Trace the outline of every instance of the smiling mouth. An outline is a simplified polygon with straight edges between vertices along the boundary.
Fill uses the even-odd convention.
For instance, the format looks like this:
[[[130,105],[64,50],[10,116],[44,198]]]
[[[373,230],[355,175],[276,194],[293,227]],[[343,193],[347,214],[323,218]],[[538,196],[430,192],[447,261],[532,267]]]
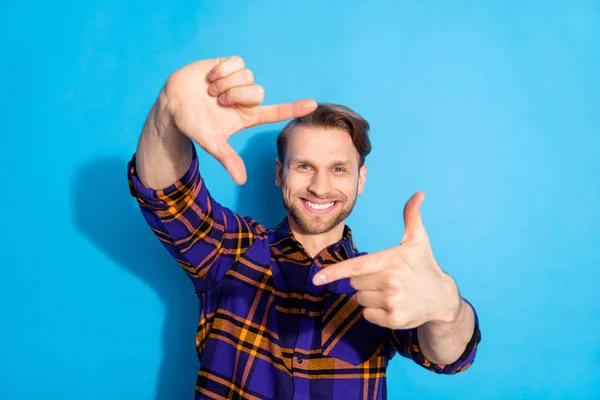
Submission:
[[[316,214],[322,214],[330,212],[340,201],[321,202],[317,203],[318,202],[312,202],[306,199],[302,198],[302,202],[309,211]]]

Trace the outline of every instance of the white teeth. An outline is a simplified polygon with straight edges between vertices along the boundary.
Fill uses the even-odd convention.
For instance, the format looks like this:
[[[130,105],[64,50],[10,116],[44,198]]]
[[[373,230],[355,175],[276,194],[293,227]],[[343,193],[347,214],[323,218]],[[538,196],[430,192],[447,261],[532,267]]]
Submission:
[[[335,202],[333,202],[322,204],[316,204],[308,201],[304,201],[312,208],[318,210],[322,210],[327,209],[333,206]]]

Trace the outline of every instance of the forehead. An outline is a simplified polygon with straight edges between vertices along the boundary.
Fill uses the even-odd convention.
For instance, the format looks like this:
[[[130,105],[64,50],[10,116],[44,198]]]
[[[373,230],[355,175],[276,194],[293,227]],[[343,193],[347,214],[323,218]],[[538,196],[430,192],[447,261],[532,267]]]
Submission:
[[[346,159],[358,163],[359,154],[353,144],[350,134],[346,131],[341,129],[331,128],[315,127],[302,125],[296,127],[290,132],[287,145],[286,155],[289,160],[298,159],[298,158],[326,165],[329,161]]]

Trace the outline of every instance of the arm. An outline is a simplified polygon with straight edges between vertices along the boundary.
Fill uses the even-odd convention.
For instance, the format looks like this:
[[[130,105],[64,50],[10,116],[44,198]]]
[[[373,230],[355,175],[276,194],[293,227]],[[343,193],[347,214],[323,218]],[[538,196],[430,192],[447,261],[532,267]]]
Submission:
[[[480,338],[478,319],[474,310],[460,295],[454,280],[442,270],[435,259],[420,213],[420,207],[424,199],[423,192],[418,192],[406,203],[404,211],[405,233],[399,246],[340,262],[317,273],[313,279],[314,285],[325,284],[344,278],[350,278],[350,283],[357,292],[358,302],[364,307],[363,314],[366,321],[391,329],[391,347],[404,356],[437,373],[451,374],[465,370],[473,361]]]
[[[138,156],[134,155],[128,167],[129,183],[131,193],[136,199],[144,217],[153,232],[193,281],[197,293],[205,292],[218,283],[235,262],[240,258],[264,230],[260,225],[248,218],[242,218],[229,209],[216,202],[209,193],[199,172],[197,154],[194,146],[189,143],[191,161],[188,169],[179,180],[163,189],[157,190],[145,187],[142,183],[136,167]]]
[[[404,357],[411,359],[417,364],[435,373],[448,375],[463,372],[471,366],[476,356],[477,347],[481,340],[481,335],[477,315],[468,301],[461,299],[461,308],[455,323],[441,323],[437,326],[435,322],[428,322],[416,328],[405,330],[400,329],[391,331],[391,343],[392,349]]]
[[[241,57],[197,61],[174,73],[168,80],[149,114],[141,134],[136,152],[128,166],[128,175],[131,194],[137,199],[143,215],[157,237],[193,280],[198,292],[203,292],[219,281],[233,264],[252,244],[263,228],[251,219],[242,218],[218,203],[211,197],[200,175],[194,142],[222,163],[238,183],[245,181],[245,170],[242,160],[226,142],[229,137],[243,128],[261,123],[273,122],[302,115],[312,111],[312,102],[305,103],[258,107],[264,96],[262,88],[254,84],[252,73],[246,68]]]
[[[136,152],[135,167],[140,181],[145,187],[158,190],[166,188],[181,179],[190,166],[192,159],[192,144],[190,139],[177,129],[172,117],[172,111],[168,107],[169,103],[165,89],[162,89],[146,121],[139,139]]]
[[[471,306],[461,298],[459,310],[455,321],[444,322],[430,321],[418,327],[418,339],[422,353],[430,362],[438,364],[451,364],[457,361],[465,350],[474,332],[475,322],[474,312]]]

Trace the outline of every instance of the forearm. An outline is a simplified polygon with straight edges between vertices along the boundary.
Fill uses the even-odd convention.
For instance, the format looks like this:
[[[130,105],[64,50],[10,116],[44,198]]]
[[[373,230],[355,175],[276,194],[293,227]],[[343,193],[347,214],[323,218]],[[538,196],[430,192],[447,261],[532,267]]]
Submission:
[[[465,300],[461,298],[459,311],[454,321],[448,322],[428,322],[418,327],[417,331],[420,348],[424,356],[433,363],[438,364],[452,364],[461,356],[473,334],[475,326],[475,318],[473,309]]]
[[[136,168],[139,179],[144,186],[156,190],[163,189],[171,185],[181,178],[189,168],[192,158],[191,141],[177,129],[170,112],[168,100],[163,89],[158,97],[146,120],[138,142],[136,153]]]

